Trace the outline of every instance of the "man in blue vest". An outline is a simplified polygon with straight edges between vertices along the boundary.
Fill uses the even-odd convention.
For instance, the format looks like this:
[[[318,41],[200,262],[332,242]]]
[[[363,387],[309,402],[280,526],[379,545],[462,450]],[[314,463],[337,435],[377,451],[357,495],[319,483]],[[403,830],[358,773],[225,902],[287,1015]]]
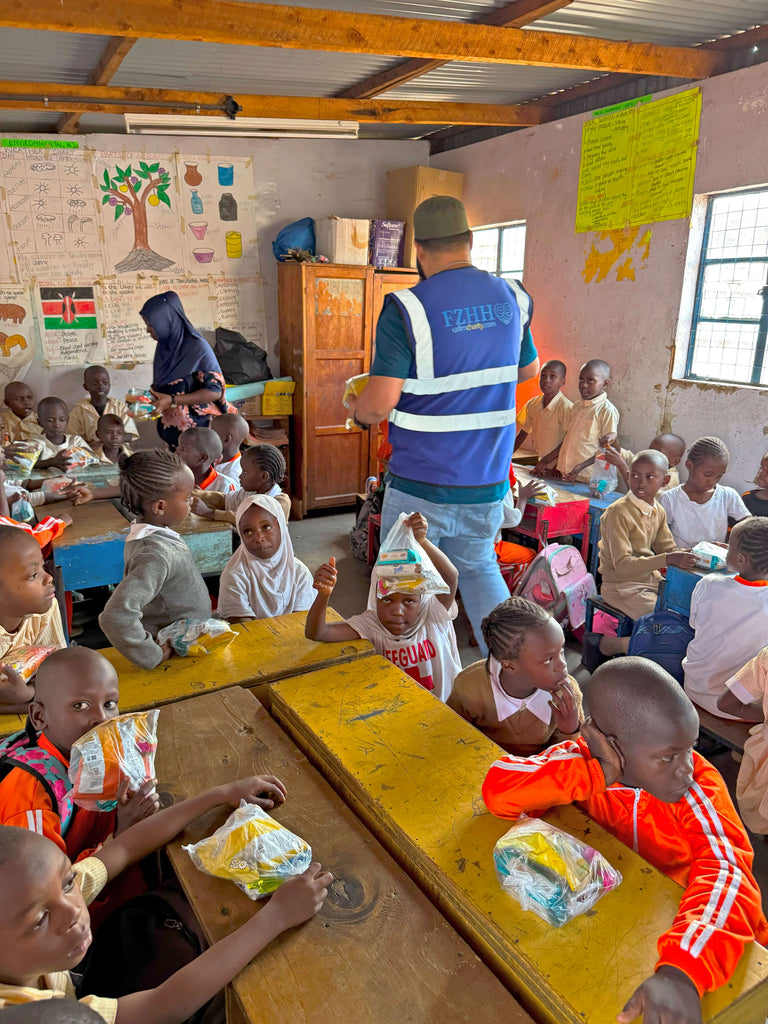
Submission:
[[[464,607],[482,651],[486,653],[480,627],[484,615],[510,595],[495,561],[494,539],[501,526],[515,436],[515,384],[538,374],[538,358],[529,329],[533,302],[518,282],[510,283],[471,266],[472,237],[463,203],[451,197],[437,196],[424,201],[413,214],[417,264],[423,280],[413,288],[388,295],[377,324],[374,359],[369,382],[352,407],[356,424],[366,428],[389,417],[389,437],[393,450],[382,514],[381,535],[383,539],[401,512],[422,512],[429,522],[429,536],[457,566]]]

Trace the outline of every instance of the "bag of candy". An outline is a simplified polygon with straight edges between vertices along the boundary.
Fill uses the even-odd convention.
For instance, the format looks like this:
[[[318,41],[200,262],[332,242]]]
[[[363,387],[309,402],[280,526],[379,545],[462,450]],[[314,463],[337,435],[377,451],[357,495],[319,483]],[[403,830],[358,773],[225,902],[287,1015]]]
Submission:
[[[121,785],[127,778],[130,791],[134,791],[154,776],[158,709],[128,713],[109,720],[91,730],[75,742],[71,749],[68,775],[73,786],[72,797],[75,804],[88,810],[109,811],[115,807]]]
[[[62,451],[61,454],[67,459],[67,467],[66,472],[71,473],[88,466],[98,464],[99,460],[97,456],[89,449],[79,446],[73,446]]]
[[[156,410],[153,396],[149,389],[133,389],[126,394],[127,412],[129,416],[138,421],[147,421],[159,418],[159,414]]]
[[[11,505],[10,512],[10,517],[20,523],[33,523],[35,520],[35,513],[33,508],[28,499],[22,497],[17,500]]]
[[[494,864],[502,887],[518,900],[524,910],[531,910],[550,924],[559,927],[588,910],[605,894],[620,884],[622,877],[599,852],[579,840],[542,820],[524,816],[498,840],[494,849]]]
[[[61,476],[43,480],[41,489],[47,501],[58,500],[63,497],[63,493],[75,483],[71,477]]]
[[[711,542],[703,541],[698,543],[691,549],[691,553],[696,557],[696,563],[697,567],[713,572],[722,570],[726,568],[727,547]]]
[[[13,652],[3,663],[17,672],[26,681],[30,680],[44,660],[51,654],[60,648],[56,646],[30,646],[28,647],[20,648]]]
[[[409,592],[423,594],[449,593],[450,589],[436,570],[429,556],[417,541],[408,522],[408,515],[402,512],[382,544],[375,568],[377,583],[377,597],[381,598],[392,592]]]
[[[274,819],[256,804],[248,804],[244,800],[213,835],[194,844],[183,847],[199,870],[212,876],[231,880],[251,899],[259,899],[275,891],[286,879],[305,872],[312,861],[312,852],[309,845]]]
[[[14,475],[24,478],[28,478],[43,450],[39,443],[31,441],[16,441],[6,456],[5,466]]]
[[[211,619],[200,621],[182,618],[158,631],[157,642],[162,645],[169,641],[175,653],[182,657],[208,654],[214,649],[228,644],[238,635],[225,620]]]

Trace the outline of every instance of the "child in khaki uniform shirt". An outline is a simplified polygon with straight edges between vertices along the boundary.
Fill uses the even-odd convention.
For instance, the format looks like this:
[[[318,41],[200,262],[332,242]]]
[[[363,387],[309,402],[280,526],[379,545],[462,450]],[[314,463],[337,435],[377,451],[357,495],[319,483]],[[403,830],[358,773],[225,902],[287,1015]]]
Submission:
[[[35,437],[39,437],[42,433],[37,416],[34,411],[35,405],[34,395],[30,387],[22,381],[14,381],[5,386],[4,398],[7,408],[0,416],[0,443],[6,444]]]
[[[479,661],[457,674],[447,705],[508,752],[521,756],[528,756],[578,733],[582,717],[582,697],[578,684],[568,673],[563,651],[564,637],[561,627],[543,608],[523,598],[512,597],[498,605],[483,621],[482,630],[489,652],[487,662]]]
[[[570,413],[565,436],[561,444],[543,457],[534,469],[536,474],[542,473],[557,477],[569,474],[574,467],[596,454],[599,439],[606,434],[617,431],[620,413],[607,397],[606,387],[610,377],[610,367],[605,361],[595,359],[583,364],[579,374],[579,387],[580,401],[573,406]],[[589,482],[590,470],[583,470],[575,478],[582,482]],[[556,469],[552,471],[552,465],[556,460]]]
[[[550,451],[561,443],[565,435],[570,414],[573,404],[561,391],[566,379],[566,366],[561,360],[549,360],[541,369],[539,377],[539,386],[542,393],[532,398],[525,404],[518,420],[520,428],[515,441],[515,449],[523,447],[541,455]]]

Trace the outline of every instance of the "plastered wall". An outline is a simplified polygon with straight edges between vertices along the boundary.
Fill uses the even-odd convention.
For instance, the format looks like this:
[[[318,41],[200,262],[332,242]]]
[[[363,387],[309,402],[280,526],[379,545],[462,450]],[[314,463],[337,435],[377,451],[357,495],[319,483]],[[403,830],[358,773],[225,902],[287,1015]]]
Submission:
[[[723,387],[675,380],[675,342],[685,275],[690,222],[681,220],[651,224],[618,239],[574,233],[583,116],[507,135],[433,158],[432,165],[465,173],[465,197],[472,223],[477,226],[521,219],[527,220],[525,284],[535,301],[534,334],[542,359],[556,355],[564,358],[569,368],[568,395],[575,399],[578,368],[589,357],[607,358],[614,371],[609,395],[621,410],[620,437],[628,447],[642,448],[660,428],[673,430],[690,441],[703,434],[715,433],[727,442],[732,456],[726,482],[743,490],[754,476],[761,456],[768,448],[768,389]],[[702,82],[702,118],[694,193],[703,193],[768,183],[768,63]]]

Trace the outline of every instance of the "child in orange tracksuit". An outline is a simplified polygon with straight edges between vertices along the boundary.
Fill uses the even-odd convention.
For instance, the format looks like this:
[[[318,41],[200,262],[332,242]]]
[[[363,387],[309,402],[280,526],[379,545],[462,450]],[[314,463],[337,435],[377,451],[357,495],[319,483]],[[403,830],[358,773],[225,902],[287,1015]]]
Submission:
[[[626,1024],[644,1013],[646,1020],[674,1020],[684,1024],[701,1024],[700,996],[728,982],[746,945],[754,940],[766,943],[768,926],[762,912],[760,890],[751,873],[753,851],[720,774],[692,748],[699,730],[698,716],[681,687],[660,667],[645,659],[626,657],[600,667],[592,676],[586,696],[593,719],[582,727],[582,736],[558,744],[529,759],[505,755],[491,766],[483,786],[483,797],[491,813],[514,820],[523,813],[539,815],[554,806],[576,802],[597,822],[685,888],[674,923],[658,940],[659,957],[654,975],[638,987],[616,1019]]]

